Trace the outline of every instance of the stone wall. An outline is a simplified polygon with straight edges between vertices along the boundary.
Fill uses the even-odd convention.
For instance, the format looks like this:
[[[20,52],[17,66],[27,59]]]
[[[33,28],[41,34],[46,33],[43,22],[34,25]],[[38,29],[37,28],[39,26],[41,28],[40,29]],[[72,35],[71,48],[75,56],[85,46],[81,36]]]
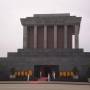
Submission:
[[[19,49],[17,53],[8,53],[8,57],[3,60],[1,58],[0,60],[1,64],[3,61],[4,66],[5,64],[8,70],[9,68],[9,70],[13,67],[14,67],[18,70],[23,70],[30,69],[34,70],[34,65],[59,65],[59,70],[62,71],[71,71],[74,66],[78,67],[79,71],[80,71],[80,75],[85,75],[87,70],[87,65],[90,65],[90,53],[84,53],[82,49],[74,49],[76,50],[70,49],[36,49],[38,50],[30,49],[21,49],[20,51]]]

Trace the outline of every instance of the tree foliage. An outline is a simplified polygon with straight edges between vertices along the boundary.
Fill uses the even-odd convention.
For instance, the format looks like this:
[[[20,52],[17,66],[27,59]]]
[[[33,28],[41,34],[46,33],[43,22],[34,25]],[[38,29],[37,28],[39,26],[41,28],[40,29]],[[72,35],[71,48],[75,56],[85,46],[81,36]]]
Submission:
[[[15,70],[14,66],[12,69],[11,67],[11,74],[14,75],[16,70]]]
[[[72,71],[75,75],[79,73],[79,71],[77,67],[75,65],[72,70]]]

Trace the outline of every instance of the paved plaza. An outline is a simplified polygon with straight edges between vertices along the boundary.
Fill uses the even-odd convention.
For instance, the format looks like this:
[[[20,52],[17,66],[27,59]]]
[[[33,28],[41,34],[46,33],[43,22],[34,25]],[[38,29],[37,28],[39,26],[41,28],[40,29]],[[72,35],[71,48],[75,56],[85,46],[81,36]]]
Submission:
[[[65,84],[0,84],[0,90],[90,90],[90,85],[79,85]]]

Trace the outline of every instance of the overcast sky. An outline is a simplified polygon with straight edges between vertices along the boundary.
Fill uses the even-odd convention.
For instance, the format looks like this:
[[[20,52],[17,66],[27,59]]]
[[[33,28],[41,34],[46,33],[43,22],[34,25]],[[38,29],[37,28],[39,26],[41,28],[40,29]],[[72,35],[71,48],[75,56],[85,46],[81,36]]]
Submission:
[[[0,0],[0,55],[1,57],[6,56],[7,56],[7,52],[16,52],[18,48],[22,48],[23,44],[23,31],[22,26],[20,22],[20,18],[29,17],[34,15],[32,14],[38,14],[59,13],[71,13],[71,15],[74,15],[82,17],[82,19],[80,31],[80,41],[79,39],[80,44],[79,48],[84,48],[84,51],[90,51],[90,0]]]

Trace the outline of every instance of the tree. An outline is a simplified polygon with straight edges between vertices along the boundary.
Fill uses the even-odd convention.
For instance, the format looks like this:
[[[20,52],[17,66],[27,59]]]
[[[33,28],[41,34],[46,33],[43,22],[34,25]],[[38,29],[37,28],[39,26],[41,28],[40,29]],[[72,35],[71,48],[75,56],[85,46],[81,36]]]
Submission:
[[[0,71],[2,71],[6,68],[5,67],[4,65],[0,63]]]
[[[16,70],[15,70],[14,66],[12,69],[11,67],[11,75],[14,75]]]
[[[90,67],[88,67],[87,71],[87,75],[89,79],[90,77]]]
[[[79,70],[78,69],[75,65],[72,70],[72,72],[75,74],[73,75],[77,75],[79,72]]]
[[[6,66],[4,64],[0,63],[0,80],[9,80],[9,77]]]

